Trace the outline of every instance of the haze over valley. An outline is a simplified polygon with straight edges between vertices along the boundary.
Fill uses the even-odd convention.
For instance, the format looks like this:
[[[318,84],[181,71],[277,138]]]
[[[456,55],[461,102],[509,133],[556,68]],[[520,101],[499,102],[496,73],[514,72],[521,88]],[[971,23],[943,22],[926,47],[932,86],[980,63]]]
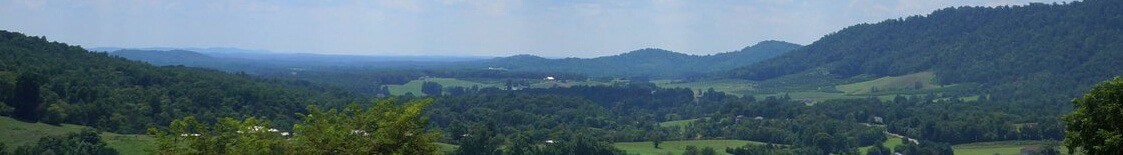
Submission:
[[[611,2],[467,1],[351,1],[312,2],[224,1],[202,2],[153,1],[141,2],[101,1],[65,3],[58,1],[1,1],[0,22],[0,145],[0,154],[589,154],[689,155],[814,154],[1123,154],[1123,77],[1123,2],[1107,0],[1059,1],[655,1]],[[65,24],[89,23],[83,27]]]

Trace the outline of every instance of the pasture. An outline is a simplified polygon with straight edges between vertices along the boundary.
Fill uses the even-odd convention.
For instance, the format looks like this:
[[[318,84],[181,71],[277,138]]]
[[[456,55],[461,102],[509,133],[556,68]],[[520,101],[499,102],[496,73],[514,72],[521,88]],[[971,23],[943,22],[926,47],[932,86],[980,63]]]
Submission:
[[[681,120],[671,121],[661,122],[657,124],[661,127],[679,127],[679,128],[687,126],[688,124],[698,120],[699,119],[687,119],[685,120]]]
[[[85,126],[74,125],[70,124],[63,124],[58,126],[41,123],[31,123],[23,122],[7,117],[0,117],[0,138],[0,142],[6,144],[8,150],[21,146],[37,142],[40,138],[48,136],[58,136],[81,131]],[[116,149],[120,154],[149,154],[143,150],[152,148],[154,146],[152,143],[153,138],[144,135],[122,134],[103,132],[100,135],[110,148]]]
[[[1047,143],[1046,141],[1002,141],[998,142],[990,142],[972,143],[955,145],[952,147],[955,155],[992,155],[996,154],[1001,155],[1016,155],[1020,154],[1021,149],[1025,147],[1039,147]],[[1067,154],[1067,150],[1064,146],[1057,149],[1063,154]]]
[[[933,72],[922,72],[894,77],[884,77],[868,81],[835,86],[837,87],[834,88],[847,94],[866,94],[875,93],[879,91],[908,90],[917,90],[932,89],[941,87],[934,82],[935,76]]]
[[[887,148],[892,149],[897,146],[899,145],[903,145],[904,144],[904,140],[900,138],[892,136],[886,135],[888,139],[884,142],[881,144]],[[866,146],[864,147],[860,147],[859,150],[860,154],[865,154],[867,153],[869,149],[873,148],[875,146]]]
[[[421,91],[421,87],[424,82],[435,82],[445,87],[470,87],[475,86],[483,88],[484,87],[498,87],[498,85],[490,84],[461,80],[453,78],[423,78],[411,81],[405,84],[401,85],[388,85],[388,88],[391,94],[396,96],[399,95],[403,95],[407,93],[411,93],[419,96],[424,94]]]
[[[685,150],[686,146],[694,146],[700,149],[707,147],[713,148],[720,154],[726,154],[723,149],[727,148],[740,147],[748,144],[761,145],[765,143],[751,141],[737,140],[686,140],[682,141],[665,141],[660,144],[660,148],[654,148],[652,141],[638,142],[628,142],[614,143],[613,145],[617,148],[625,151],[630,154],[649,155],[653,155],[669,153],[674,154],[682,154]]]
[[[705,80],[690,82],[679,80],[658,80],[650,81],[659,87],[668,88],[688,88],[693,90],[696,92],[702,92],[712,88],[716,91],[728,93],[733,95],[742,96],[748,91],[755,90],[755,85],[751,80],[737,79],[718,79],[714,80]]]

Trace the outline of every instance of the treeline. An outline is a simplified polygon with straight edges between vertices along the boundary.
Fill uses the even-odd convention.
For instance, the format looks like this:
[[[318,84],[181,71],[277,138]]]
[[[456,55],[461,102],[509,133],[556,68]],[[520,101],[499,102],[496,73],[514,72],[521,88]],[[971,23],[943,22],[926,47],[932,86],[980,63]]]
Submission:
[[[165,126],[173,119],[192,115],[202,120],[213,121],[221,117],[245,118],[251,116],[275,120],[277,124],[289,124],[297,118],[292,113],[304,112],[305,105],[338,106],[352,101],[360,96],[330,87],[324,87],[301,81],[256,78],[246,74],[232,74],[218,71],[178,66],[155,67],[141,62],[131,61],[101,53],[89,52],[79,47],[49,41],[44,37],[31,37],[3,30],[0,35],[0,100],[7,107],[0,107],[0,114],[29,122],[43,122],[52,124],[67,123],[83,125],[119,133],[143,133],[147,128]]]
[[[760,101],[749,98],[730,100],[716,112],[689,124],[683,128],[684,135],[692,135],[713,138],[725,138],[763,142],[767,143],[787,145],[787,147],[777,147],[772,149],[788,150],[793,149],[806,149],[802,152],[810,151],[814,154],[825,154],[829,153],[842,154],[857,154],[857,147],[879,144],[887,139],[883,129],[872,126],[864,125],[852,119],[837,119],[824,114],[815,112],[802,101],[794,101],[789,98],[780,98],[770,97]]]
[[[530,71],[570,72],[583,74],[596,77],[619,77],[630,78],[634,77],[655,78],[692,78],[709,76],[710,73],[723,71],[752,64],[767,59],[772,58],[800,47],[801,45],[779,41],[764,41],[740,50],[712,55],[691,55],[660,49],[650,48],[640,49],[616,55],[591,58],[574,58],[552,59],[529,55],[518,55],[474,62],[456,63],[453,64],[475,67],[500,67],[513,70]]]
[[[271,74],[265,74],[261,76],[296,80],[307,81],[317,84],[343,88],[362,94],[374,95],[381,94],[388,95],[389,91],[382,90],[384,85],[401,85],[423,77],[433,77],[467,79],[542,79],[548,77],[553,77],[558,80],[571,80],[582,81],[588,79],[584,75],[572,73],[557,73],[480,69],[380,69],[358,68],[336,67],[328,67],[326,68],[315,68],[307,70],[288,70]]]
[[[7,147],[4,143],[0,143],[0,155],[6,155],[10,154],[15,155],[40,154],[78,154],[101,155],[115,155],[119,153],[115,150],[108,147],[106,143],[102,139],[96,130],[88,128],[84,128],[79,132],[58,136],[48,136],[40,138],[36,142],[27,144],[23,146],[14,147]],[[9,151],[8,148],[16,148]]]
[[[224,118],[215,123],[205,123],[190,117],[175,120],[165,129],[150,128],[147,132],[156,138],[154,153],[159,154],[438,154],[436,139],[442,137],[440,133],[426,129],[426,120],[420,113],[433,100],[416,100],[400,104],[392,100],[378,100],[369,108],[364,108],[357,104],[351,104],[342,109],[323,110],[314,106],[308,106],[307,114],[299,114],[300,118],[299,122],[292,126],[290,131],[282,129],[267,120],[250,117],[243,120]]]
[[[658,122],[683,119],[699,116],[719,107],[718,101],[702,99],[695,101],[694,92],[687,89],[671,89],[655,87],[649,83],[633,83],[613,86],[579,86],[563,88],[530,89],[515,91],[507,91],[494,88],[467,89],[464,93],[440,96],[436,96],[436,102],[426,112],[433,127],[439,128],[448,136],[440,142],[461,145],[462,149],[488,150],[482,152],[501,152],[501,153],[541,151],[533,154],[554,154],[562,150],[591,152],[578,152],[578,154],[618,154],[618,150],[611,146],[610,142],[623,142],[646,141],[654,139],[682,139],[683,135],[676,129],[658,127]],[[736,98],[730,95],[709,90],[708,96],[713,99]],[[486,133],[486,138],[474,136]],[[405,96],[400,100],[406,100],[409,96]],[[654,133],[660,137],[651,137]]]

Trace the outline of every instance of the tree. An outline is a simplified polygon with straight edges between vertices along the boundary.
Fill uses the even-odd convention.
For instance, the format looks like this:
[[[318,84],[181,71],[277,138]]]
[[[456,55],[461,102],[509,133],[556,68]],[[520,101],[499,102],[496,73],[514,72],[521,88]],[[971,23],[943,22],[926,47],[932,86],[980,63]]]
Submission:
[[[1093,87],[1091,91],[1080,98],[1072,100],[1075,107],[1074,112],[1063,117],[1065,123],[1067,127],[1064,141],[1064,145],[1069,148],[1070,154],[1079,149],[1086,154],[1123,154],[1123,78],[1119,77],[1115,77],[1114,79],[1106,81]]]
[[[891,155],[892,153],[892,151],[890,150],[882,144],[877,144],[872,148],[867,151],[866,155]]]
[[[655,131],[649,134],[649,139],[652,141],[654,148],[659,149],[660,147],[659,148],[660,143],[666,139],[666,137],[664,133],[658,130]]]
[[[42,105],[43,100],[40,94],[40,86],[42,85],[44,77],[37,74],[30,73],[28,74],[22,74],[17,80],[13,100],[9,102],[14,109],[13,117],[24,121],[35,122],[40,118],[44,108]]]
[[[500,141],[496,139],[495,128],[495,123],[486,122],[473,125],[466,137],[461,138],[460,146],[456,153],[460,155],[497,155],[502,153],[499,149]]]
[[[86,128],[81,131],[76,133],[72,133],[62,136],[48,136],[39,139],[36,143],[22,146],[16,149],[12,154],[80,154],[103,155],[109,155],[118,154],[117,151],[107,146],[107,145],[101,138],[98,131],[90,128]],[[0,154],[5,154],[1,150]]]
[[[422,93],[432,96],[440,96],[442,92],[442,85],[438,84],[440,83],[432,82],[424,82],[421,89]]]
[[[717,155],[717,153],[715,149],[711,147],[704,147],[701,152],[700,154],[703,155]]]
[[[173,121],[166,132],[150,127],[149,134],[157,138],[155,152],[159,154],[436,154],[437,147],[434,143],[441,134],[424,129],[428,122],[421,114],[422,109],[430,104],[433,100],[415,100],[400,106],[393,99],[377,100],[373,107],[365,109],[356,104],[347,105],[343,110],[323,110],[314,106],[307,106],[308,113],[299,115],[302,120],[292,127],[294,131],[290,133],[270,128],[270,122],[252,117],[241,121],[230,118],[222,118],[215,124],[208,124],[191,117],[187,117]]]
[[[695,146],[691,145],[689,145],[685,147],[685,152],[684,150],[683,155],[701,155],[701,151]]]
[[[534,154],[539,151],[534,142],[525,134],[516,134],[511,141],[511,145],[507,147],[505,154],[510,155],[530,155]]]

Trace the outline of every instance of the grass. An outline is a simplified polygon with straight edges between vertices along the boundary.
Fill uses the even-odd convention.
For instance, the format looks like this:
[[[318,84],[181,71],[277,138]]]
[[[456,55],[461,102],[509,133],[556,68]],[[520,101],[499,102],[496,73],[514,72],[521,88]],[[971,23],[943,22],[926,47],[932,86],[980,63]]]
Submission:
[[[121,154],[151,154],[144,149],[150,149],[155,148],[155,143],[154,145],[155,138],[148,136],[144,135],[124,134],[120,134],[104,132],[100,135],[110,148],[114,148]]]
[[[9,150],[13,149],[17,147],[37,142],[40,138],[48,136],[61,136],[70,133],[80,132],[86,126],[72,125],[73,124],[52,125],[41,123],[31,123],[23,122],[7,117],[0,117],[0,137],[0,141],[7,145]],[[110,148],[116,149],[120,154],[149,154],[143,150],[153,147],[152,142],[153,138],[143,135],[121,134],[102,132],[100,135]]]
[[[584,86],[597,86],[612,85],[616,83],[622,83],[618,81],[604,82],[589,80],[580,81],[568,80],[540,80],[529,85],[529,88],[546,88],[561,87]]]
[[[739,96],[741,96],[747,91],[755,90],[755,83],[749,80],[739,79],[718,79],[714,80],[706,80],[691,82],[684,82],[680,80],[658,80],[650,81],[660,87],[667,88],[676,88],[680,87],[685,88],[689,88],[697,92],[702,92],[712,88],[716,91],[723,92]]]
[[[690,123],[699,120],[697,119],[687,119],[685,120],[681,120],[662,122],[661,122],[657,124],[661,127],[682,127],[686,126]]]
[[[922,72],[894,77],[885,77],[867,81],[835,86],[836,89],[847,94],[870,94],[874,89],[883,90],[906,90],[915,89],[917,83],[921,84],[921,90],[928,89],[933,89],[941,87],[934,82],[935,76],[933,72]]]
[[[798,92],[777,93],[767,94],[754,94],[753,96],[758,99],[762,99],[768,97],[776,97],[778,98],[783,96],[786,94],[794,100],[798,100],[809,99],[813,101],[809,103],[809,105],[817,102],[828,100],[837,99],[847,99],[866,98],[870,96],[854,96],[841,93],[816,92],[814,91],[800,91]],[[892,96],[883,97],[877,96],[879,98],[887,98],[891,100]]]
[[[891,149],[899,145],[903,145],[904,144],[904,140],[903,139],[887,135],[885,135],[889,138],[884,142],[881,144],[887,148]],[[875,146],[864,146],[866,147],[861,147],[859,148],[860,154],[865,154],[867,153],[869,149],[873,148]]]
[[[411,93],[415,95],[422,95],[421,87],[424,82],[435,82],[440,84],[444,87],[453,87],[457,86],[462,87],[470,87],[475,86],[483,88],[484,87],[498,87],[495,85],[482,83],[462,80],[460,80],[453,78],[421,78],[423,79],[414,80],[407,83],[403,85],[388,85],[388,88],[392,95],[403,95],[407,93]]]
[[[1020,150],[1025,147],[1030,146],[1039,146],[1049,142],[1043,141],[1001,141],[999,142],[992,142],[972,143],[955,145],[953,146],[954,154],[959,155],[992,155],[996,154],[1005,155],[1015,155],[1020,154]],[[1063,154],[1067,154],[1067,149],[1063,147],[1060,147],[1059,151]]]
[[[761,145],[765,143],[739,140],[687,140],[685,141],[666,141],[661,143],[659,149],[654,148],[653,143],[649,141],[645,142],[628,142],[614,143],[613,145],[617,148],[625,151],[629,154],[650,155],[665,154],[663,153],[682,154],[685,150],[686,146],[695,146],[701,149],[707,147],[712,147],[720,154],[726,154],[723,149],[727,148],[740,147],[748,144]]]
[[[459,150],[459,146],[451,144],[441,143],[436,143],[438,146],[438,151],[445,154],[450,154],[454,153],[458,148]]]

